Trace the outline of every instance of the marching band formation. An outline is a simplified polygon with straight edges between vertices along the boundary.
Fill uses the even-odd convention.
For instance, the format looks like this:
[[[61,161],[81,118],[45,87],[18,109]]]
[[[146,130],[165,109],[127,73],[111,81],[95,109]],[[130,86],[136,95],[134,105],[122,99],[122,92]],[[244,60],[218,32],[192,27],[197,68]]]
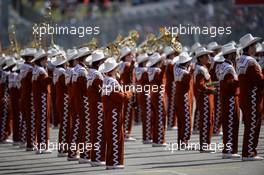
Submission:
[[[263,118],[263,109],[264,77],[262,71],[264,67],[264,45],[259,37],[254,37],[250,34],[245,34],[237,44],[233,41],[222,46],[213,41],[206,46],[196,43],[189,49],[181,46],[180,42],[174,42],[174,46],[167,44],[160,50],[149,44],[151,52],[124,45],[119,47],[119,55],[107,55],[102,48],[92,49],[86,46],[65,50],[58,47],[51,47],[46,51],[40,48],[23,48],[18,55],[11,54],[7,55],[2,54],[0,61],[0,98],[1,102],[0,111],[0,143],[9,143],[29,151],[34,151],[38,154],[48,154],[52,151],[48,148],[51,123],[56,127],[59,122],[58,147],[58,157],[67,157],[67,161],[77,161],[95,166],[104,166],[108,169],[117,169],[124,168],[124,142],[135,142],[132,132],[136,118],[140,118],[142,126],[142,144],[150,144],[154,147],[166,147],[166,130],[178,130],[178,144],[182,143],[189,144],[192,134],[199,134],[200,143],[199,152],[213,152],[209,147],[203,147],[210,144],[213,135],[222,135],[224,147],[222,154],[222,159],[239,158],[245,161],[250,160],[263,160],[257,154],[256,148],[258,144],[260,129]],[[241,110],[244,127],[242,157],[238,151],[238,136]],[[8,139],[12,132],[12,141]]]

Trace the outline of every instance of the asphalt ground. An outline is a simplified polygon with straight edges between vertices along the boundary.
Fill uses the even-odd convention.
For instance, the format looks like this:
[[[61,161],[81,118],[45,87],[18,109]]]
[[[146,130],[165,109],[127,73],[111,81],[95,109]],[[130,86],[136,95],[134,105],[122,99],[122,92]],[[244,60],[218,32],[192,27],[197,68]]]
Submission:
[[[216,153],[202,153],[194,150],[190,151],[180,150],[169,150],[168,147],[157,147],[155,148],[150,145],[143,145],[141,141],[141,125],[136,125],[133,130],[133,135],[137,140],[136,142],[125,143],[125,169],[119,170],[105,170],[105,167],[92,167],[88,164],[80,164],[76,161],[67,161],[65,157],[57,158],[57,151],[53,151],[52,154],[37,155],[33,152],[27,152],[20,148],[13,146],[10,144],[0,144],[0,174],[65,174],[109,174],[119,174],[154,175],[162,174],[167,175],[182,175],[186,174],[195,175],[207,175],[211,174],[218,175],[264,175],[264,161],[248,161],[244,162],[239,159],[222,159],[221,152],[218,148]],[[259,156],[264,156],[264,125],[262,125],[259,141],[258,150],[257,148]],[[166,143],[176,143],[177,135],[177,131],[166,131]],[[239,131],[239,153],[241,154],[243,134],[243,126],[241,123]],[[51,133],[50,142],[56,143],[57,141],[58,129],[51,129]],[[222,143],[221,136],[214,136],[211,143],[215,144]],[[192,143],[199,143],[199,135],[192,135],[191,140]]]

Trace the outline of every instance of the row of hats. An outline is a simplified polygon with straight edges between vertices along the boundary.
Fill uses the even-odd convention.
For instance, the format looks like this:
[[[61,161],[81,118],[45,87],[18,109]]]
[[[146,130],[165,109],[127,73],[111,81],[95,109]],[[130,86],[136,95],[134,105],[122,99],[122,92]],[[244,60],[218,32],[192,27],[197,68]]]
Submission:
[[[11,67],[13,67],[12,70],[12,71],[16,71],[20,69],[21,65],[25,62],[22,60],[16,60],[14,56],[7,56],[3,58],[1,58],[0,65],[1,66],[3,66],[4,64],[3,70],[5,70]]]

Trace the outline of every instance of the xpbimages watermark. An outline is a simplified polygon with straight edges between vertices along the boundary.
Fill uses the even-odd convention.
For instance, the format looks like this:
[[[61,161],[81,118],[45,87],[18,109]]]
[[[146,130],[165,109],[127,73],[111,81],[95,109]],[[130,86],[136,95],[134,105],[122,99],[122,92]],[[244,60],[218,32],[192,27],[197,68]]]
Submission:
[[[217,26],[194,26],[189,24],[185,25],[179,24],[179,26],[166,26],[165,29],[168,32],[172,35],[206,35],[214,38],[215,37],[218,35],[229,35],[232,33],[231,29],[232,29],[231,27]]]
[[[180,143],[171,143],[171,142],[166,145],[165,149],[166,151],[170,151],[172,154],[174,151],[181,150],[179,151],[193,150],[198,151],[202,148],[204,150],[208,150],[208,149],[212,150],[213,153],[216,153],[218,151],[222,151],[225,145],[222,143],[209,143],[211,144],[204,143],[201,145],[198,143],[190,143],[186,144],[186,143],[180,141]],[[226,145],[226,149],[227,151],[231,150],[232,143],[227,143]]]
[[[101,86],[99,91],[102,92],[104,93],[102,94],[110,94],[112,92],[127,92],[127,91],[139,93],[144,93],[146,95],[150,95],[152,93],[164,93],[165,89],[165,85],[131,85],[104,85],[102,86]]]
[[[86,35],[96,35],[100,34],[100,27],[96,26],[58,26],[57,24],[53,25],[48,24],[44,26],[36,26],[38,25],[33,26],[33,34],[36,34],[42,36],[46,34],[51,35],[76,35],[79,37],[83,37]]]
[[[95,144],[89,143],[77,143],[79,144],[73,143],[69,143],[71,144],[65,143],[57,143],[49,142],[47,143],[33,144],[34,148],[34,150],[44,151],[45,150],[55,151],[56,150],[64,150],[79,151],[79,153],[83,153],[88,150],[88,151],[93,149],[94,150],[99,150],[100,146],[99,143],[93,143]]]

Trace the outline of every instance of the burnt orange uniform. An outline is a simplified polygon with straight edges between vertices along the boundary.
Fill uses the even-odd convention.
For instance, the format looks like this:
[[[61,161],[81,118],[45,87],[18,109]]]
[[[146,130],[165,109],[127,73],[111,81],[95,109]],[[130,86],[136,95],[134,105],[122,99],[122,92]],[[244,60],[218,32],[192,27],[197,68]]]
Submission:
[[[70,111],[69,115],[71,119],[71,128],[69,132],[69,144],[70,148],[71,146],[75,149],[72,149],[72,148],[68,150],[68,159],[75,158],[77,158],[77,149],[74,148],[79,144],[79,143],[81,140],[81,136],[80,119],[78,113],[77,115],[77,110],[78,110],[76,105],[78,105],[76,101],[77,100],[75,94],[76,93],[74,88],[77,80],[77,73],[74,72],[78,69],[79,65],[76,65],[76,66],[72,68],[68,68],[67,71],[66,83],[68,87],[68,92],[70,100]]]
[[[50,82],[51,84],[51,79],[49,78],[47,73],[45,69],[44,68],[39,66],[35,66],[32,73],[32,88],[33,96],[34,108],[36,123],[37,144],[37,148],[40,149],[40,146],[45,144],[46,148],[41,148],[42,149],[48,149],[49,129],[49,115],[48,117],[49,112],[47,108],[48,102],[48,98],[47,98],[49,91],[48,93]]]
[[[214,94],[214,109],[213,126],[213,133],[215,134],[219,134],[221,127],[221,111],[220,94],[220,88],[219,86],[215,86],[216,94]],[[216,68],[219,64],[223,64],[220,62],[214,62],[212,61],[209,73],[211,77],[211,81],[216,82],[218,82],[217,74],[216,72]]]
[[[129,99],[123,100],[127,97],[124,93],[120,92],[121,87],[117,80],[111,77],[106,76],[103,81],[103,88],[102,99],[104,115],[105,133],[107,151],[106,156],[106,166],[120,166],[124,165],[124,138],[123,117],[123,107],[124,101],[126,101]]]
[[[237,74],[233,65],[230,61],[226,60],[225,61],[224,63],[223,63],[218,67],[219,71],[220,90],[221,108],[221,114],[223,130],[223,140],[224,148],[222,152],[224,153],[235,154],[238,152],[238,142],[239,120],[239,96],[238,98],[239,92],[239,87],[238,78]]]
[[[165,85],[166,103],[167,121],[167,125],[168,129],[172,128],[177,126],[176,116],[175,103],[176,84],[174,82],[173,69],[174,65],[172,61],[173,60],[167,60],[165,74]]]
[[[63,144],[68,144],[68,133],[67,129],[69,128],[69,119],[68,121],[69,114],[68,116],[69,109],[68,111],[69,105],[68,106],[69,100],[69,96],[67,92],[67,87],[65,83],[65,78],[66,70],[63,68],[55,68],[53,72],[53,83],[55,87],[56,92],[56,110],[56,114],[59,119],[61,119],[60,122],[59,135],[58,139],[60,146],[58,150],[58,152],[63,153],[67,153],[67,147],[64,147]]]
[[[21,66],[20,70],[20,74],[21,88],[21,105],[20,103],[23,121],[26,121],[26,147],[29,148],[33,148],[33,146],[36,140],[36,136],[35,115],[33,100],[32,85],[32,72],[33,68],[32,65],[28,64],[29,63],[25,63]]]
[[[156,86],[155,91],[153,90],[151,92],[151,96],[152,116],[152,125],[153,143],[156,144],[164,144],[165,142],[165,128],[166,116],[165,103],[164,94],[165,90],[163,82],[162,82],[165,69],[165,67],[163,64],[162,69],[153,67],[150,67],[148,70],[149,80],[152,87]],[[150,89],[154,89],[155,88],[152,88]]]
[[[3,71],[1,76],[0,85],[0,98],[1,102],[0,109],[0,141],[2,141],[6,140],[11,133],[10,129],[10,122],[9,105],[9,99],[8,82],[8,76],[10,73],[11,72],[7,72]]]
[[[19,88],[18,77],[18,73],[14,72],[11,72],[8,77],[8,87],[10,94],[10,102],[12,114],[13,119],[12,117],[13,140],[15,142],[19,142],[21,141],[20,128],[20,111],[19,107],[20,97]]]
[[[83,144],[84,146],[81,151],[80,154],[80,158],[87,160],[90,160],[91,158],[91,118],[89,110],[89,103],[87,93],[87,77],[88,73],[87,69],[84,64],[80,63],[74,68],[74,70],[72,79],[73,81],[73,91],[75,100],[74,103],[75,113],[76,111],[78,118],[75,120],[79,120],[80,127],[79,128],[79,143]],[[75,129],[74,127],[73,132],[77,131]]]
[[[192,75],[189,72],[186,67],[176,66],[174,68],[174,77],[176,86],[175,101],[175,105],[177,104],[176,112],[178,117],[178,144],[182,143],[186,143],[190,140],[191,134],[192,113],[191,107],[192,99],[190,85],[191,87],[191,79]]]
[[[256,146],[257,148],[259,136],[261,124],[261,111],[262,105],[261,107],[262,98],[261,93],[263,89],[263,84],[264,80],[261,68],[254,58],[249,56],[242,55],[237,61],[237,70],[239,82],[240,92],[239,98],[240,102],[240,106],[243,114],[244,125],[245,125],[243,142],[242,157],[253,157],[257,155]]]
[[[194,72],[194,76],[195,88],[197,92],[197,101],[199,114],[199,125],[200,145],[200,149],[202,152],[202,146],[205,144],[209,145],[211,143],[211,139],[213,130],[213,113],[214,109],[213,107],[214,101],[212,92],[208,87],[207,89],[206,83],[207,83],[211,82],[210,75],[208,71],[207,67],[199,64],[197,64]]]
[[[143,140],[143,144],[144,142],[146,143],[151,142],[152,138],[151,118],[151,105],[150,92],[147,92],[151,89],[144,90],[144,86],[146,89],[148,85],[149,87],[149,82],[148,77],[147,68],[143,67],[136,67],[135,69],[136,81],[136,85],[142,87],[142,91],[137,91],[137,100],[141,117],[142,123],[142,128]]]
[[[133,114],[134,96],[131,96],[131,97],[128,101],[124,103],[124,127],[125,135],[129,137],[132,131],[132,130],[134,118]],[[134,65],[128,62],[122,62],[120,65],[119,69],[120,73],[120,83],[123,87],[131,85],[133,84],[132,79],[133,81],[133,67]],[[128,87],[125,89],[129,91]]]
[[[90,69],[87,78],[87,88],[88,88],[87,92],[89,107],[89,112],[91,119],[91,141],[93,148],[92,146],[91,157],[91,161],[95,163],[105,162],[105,150],[106,146],[105,141],[105,133],[103,109],[103,106],[101,98],[101,89],[103,85],[103,78],[102,74],[98,71],[94,69]]]

